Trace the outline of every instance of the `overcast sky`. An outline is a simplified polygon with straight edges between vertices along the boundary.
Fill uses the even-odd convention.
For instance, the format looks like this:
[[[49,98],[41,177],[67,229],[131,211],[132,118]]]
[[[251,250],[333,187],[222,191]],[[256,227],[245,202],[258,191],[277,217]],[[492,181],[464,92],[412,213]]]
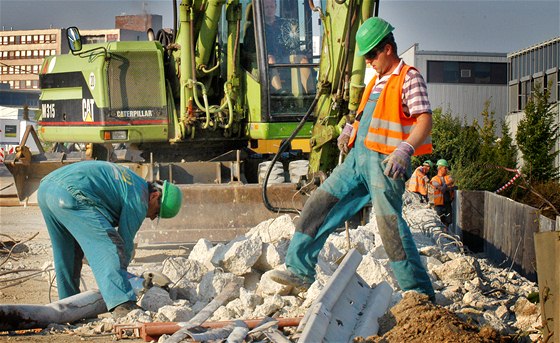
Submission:
[[[416,0],[412,1],[396,0],[381,0],[379,15],[395,26],[395,33],[400,53],[415,43],[419,43],[420,50],[491,52],[509,53],[560,36],[560,0],[499,0],[487,1],[439,0]],[[123,14],[140,14],[145,12],[162,15],[164,27],[172,27],[172,0],[143,1],[109,0],[0,0],[0,27],[6,30],[40,29],[49,27],[58,28],[74,26],[84,29],[114,28],[114,17]]]

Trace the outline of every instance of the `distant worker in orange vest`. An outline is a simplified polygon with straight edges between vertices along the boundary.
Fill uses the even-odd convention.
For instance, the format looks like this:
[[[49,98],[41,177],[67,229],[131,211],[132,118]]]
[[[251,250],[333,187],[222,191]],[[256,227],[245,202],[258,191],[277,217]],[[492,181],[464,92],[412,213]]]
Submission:
[[[437,168],[437,175],[431,179],[430,183],[433,188],[434,196],[434,203],[435,209],[441,220],[447,229],[452,222],[452,202],[454,199],[456,186],[455,187],[453,178],[448,173],[449,165],[447,161],[443,159],[441,159],[436,162]]]
[[[426,160],[422,165],[416,168],[411,177],[409,181],[407,190],[415,194],[419,197],[421,203],[428,203],[428,185],[429,181],[428,174],[431,168],[433,168],[433,164],[430,160]]]

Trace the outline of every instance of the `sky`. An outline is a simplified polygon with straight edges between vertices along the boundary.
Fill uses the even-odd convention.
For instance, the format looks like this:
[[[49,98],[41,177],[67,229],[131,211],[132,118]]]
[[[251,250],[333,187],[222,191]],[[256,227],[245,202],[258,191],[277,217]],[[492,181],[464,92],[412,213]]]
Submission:
[[[379,16],[390,22],[395,28],[394,33],[400,53],[418,42],[420,50],[441,51],[511,53],[551,39],[560,36],[560,0],[486,0],[482,1],[470,0],[381,0]],[[0,0],[0,28],[4,30],[15,30],[57,28],[76,26],[82,29],[101,29],[114,28],[115,16],[125,14],[141,14],[145,11],[149,13],[163,15],[163,27],[172,27],[172,0],[135,1],[119,0]]]

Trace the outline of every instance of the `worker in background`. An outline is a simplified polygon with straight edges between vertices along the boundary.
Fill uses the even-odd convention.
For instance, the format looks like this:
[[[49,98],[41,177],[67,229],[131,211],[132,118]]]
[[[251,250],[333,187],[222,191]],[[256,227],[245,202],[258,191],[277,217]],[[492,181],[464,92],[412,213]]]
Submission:
[[[419,198],[421,203],[428,203],[428,187],[429,181],[428,174],[431,168],[433,168],[433,164],[430,160],[426,160],[422,165],[416,168],[408,182],[408,191],[416,194]]]
[[[453,178],[448,174],[449,164],[445,159],[441,159],[436,162],[437,170],[437,175],[431,179],[430,183],[433,188],[434,196],[434,203],[435,209],[445,227],[446,232],[451,223],[453,222],[452,209],[452,202],[455,196],[455,187]]]
[[[85,256],[93,272],[100,292],[107,306],[115,318],[120,318],[132,310],[139,308],[136,304],[136,296],[127,277],[127,268],[133,256],[133,242],[136,234],[145,218],[172,218],[180,211],[182,196],[178,187],[166,181],[148,182],[127,168],[109,162],[99,161],[84,161],[65,166],[54,171],[42,179],[38,192],[38,203],[46,223],[52,245],[59,299],[63,299],[79,293],[79,284],[83,257]]]
[[[371,201],[373,205],[379,231],[392,268],[402,290],[413,290],[426,294],[433,300],[434,292],[430,279],[423,265],[409,228],[402,216],[402,196],[405,190],[405,177],[411,174],[410,160],[412,155],[430,154],[432,150],[431,137],[432,118],[426,84],[420,73],[414,68],[405,64],[397,55],[397,48],[392,32],[394,28],[384,20],[376,17],[367,19],[359,28],[356,35],[358,52],[378,72],[366,88],[353,127],[345,126],[337,145],[353,146],[343,163],[336,167],[328,178],[311,196],[305,204],[288,249],[286,259],[286,270],[276,269],[269,274],[273,281],[299,288],[307,288],[314,279],[318,255],[329,235]]]

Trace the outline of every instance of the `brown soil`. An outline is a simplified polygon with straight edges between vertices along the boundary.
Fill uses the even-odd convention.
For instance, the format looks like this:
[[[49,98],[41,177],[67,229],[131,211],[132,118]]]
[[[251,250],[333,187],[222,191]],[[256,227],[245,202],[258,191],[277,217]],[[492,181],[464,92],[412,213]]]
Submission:
[[[390,314],[386,315],[384,319],[386,325],[391,322],[394,326],[381,337],[373,336],[366,338],[357,338],[354,342],[367,343],[400,343],[404,342],[411,343],[468,343],[507,342],[506,338],[501,338],[497,332],[490,327],[479,328],[463,321],[453,313],[442,307],[432,304],[425,295],[409,291],[400,302],[390,310]]]

